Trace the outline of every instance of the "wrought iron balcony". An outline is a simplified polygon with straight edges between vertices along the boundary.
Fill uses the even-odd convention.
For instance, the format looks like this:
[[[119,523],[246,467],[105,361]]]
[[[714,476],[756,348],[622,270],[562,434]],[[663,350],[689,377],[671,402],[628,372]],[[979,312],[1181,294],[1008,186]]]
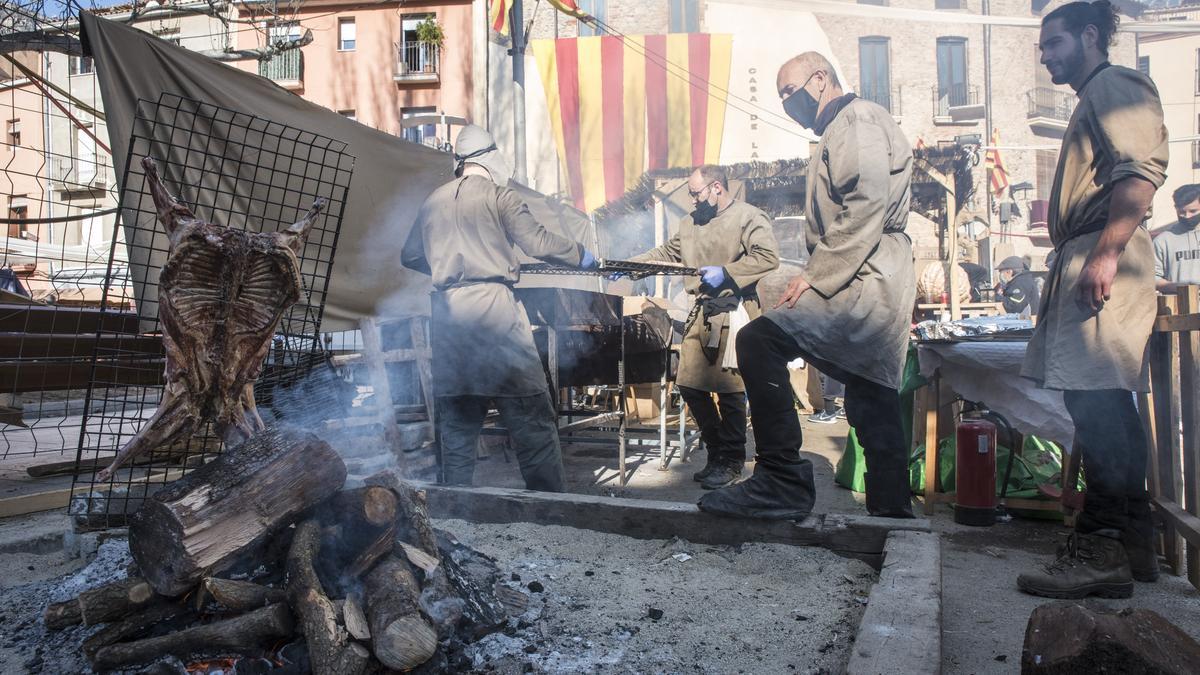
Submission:
[[[71,157],[57,156],[51,157],[50,168],[50,180],[57,189],[67,192],[100,189],[107,187],[108,171],[108,166]]]
[[[394,75],[394,80],[400,82],[437,82],[440,77],[440,48],[434,44],[419,42],[407,42],[400,44],[396,44],[396,61]]]
[[[1065,129],[1072,116],[1076,102],[1075,97],[1067,93],[1047,87],[1038,87],[1027,92],[1028,107],[1027,118],[1031,126],[1044,129],[1061,131]]]
[[[902,115],[901,101],[901,94],[902,88],[898,87],[891,89],[885,87],[880,86],[863,89],[859,94],[860,97],[878,104],[890,112],[894,117],[898,117]]]
[[[941,118],[956,122],[965,122],[983,119],[985,112],[979,96],[979,87],[972,85],[960,84],[947,87],[938,86],[933,88],[935,118]]]
[[[303,86],[303,52],[299,49],[291,49],[274,55],[271,59],[259,62],[259,75],[267,78],[286,88],[297,88]]]

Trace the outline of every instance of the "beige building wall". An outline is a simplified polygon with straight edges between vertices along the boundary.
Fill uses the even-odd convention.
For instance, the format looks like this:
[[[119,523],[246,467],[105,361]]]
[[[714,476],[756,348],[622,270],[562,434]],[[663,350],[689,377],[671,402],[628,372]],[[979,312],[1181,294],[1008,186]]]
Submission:
[[[1143,35],[1138,42],[1138,53],[1148,67],[1150,76],[1157,85],[1163,105],[1166,124],[1171,141],[1167,181],[1155,196],[1151,226],[1156,229],[1167,226],[1176,220],[1171,196],[1175,189],[1185,184],[1200,182],[1200,141],[1195,140],[1200,134],[1200,35],[1176,34]],[[1155,21],[1188,20],[1200,20],[1200,8],[1181,9],[1149,11],[1144,18]]]
[[[289,18],[299,22],[301,30],[312,29],[314,40],[301,49],[300,77],[272,78],[309,101],[352,116],[361,123],[397,136],[402,133],[402,117],[421,107],[468,119],[472,116],[473,94],[472,24],[473,8],[471,0],[453,0],[442,2],[346,2],[335,0],[306,2]],[[426,73],[422,67],[406,72],[398,66],[404,21],[414,21],[427,16],[434,16],[446,35],[435,72]],[[264,18],[259,30],[237,32],[236,43],[239,49],[261,48],[267,43],[266,17],[253,12],[257,4],[239,6],[240,19]],[[352,50],[340,49],[339,24],[353,20],[356,44]],[[261,72],[258,62],[238,62],[238,67],[251,72]],[[436,130],[438,142],[447,141],[444,127]],[[261,73],[272,75],[269,63]]]
[[[954,142],[955,137],[975,135],[988,144],[992,128],[1000,130],[1001,156],[1012,184],[1029,183],[1031,189],[1015,194],[1020,215],[1001,225],[999,204],[988,205],[983,150],[975,170],[976,194],[966,207],[992,223],[994,259],[1015,253],[1030,256],[1036,267],[1048,251],[1028,236],[1031,203],[1048,198],[1061,137],[1076,99],[1071,89],[1050,84],[1036,52],[1040,18],[1064,2],[1056,0],[1041,5],[1027,0],[992,0],[991,14],[1026,19],[1029,26],[993,26],[990,41],[990,89],[984,85],[987,79],[983,25],[966,21],[966,15],[983,13],[982,0],[963,0],[959,9],[937,10],[938,22],[921,21],[889,14],[888,9],[935,11],[934,0],[894,0],[862,17],[813,12],[801,4],[778,0],[709,0],[702,2],[701,31],[732,34],[735,39],[722,163],[808,156],[808,135],[785,118],[775,87],[775,73],[785,58],[810,48],[828,52],[848,91],[859,91],[861,80],[859,52],[862,38],[887,38],[890,69],[890,102],[897,121],[914,146],[919,139],[929,146]],[[539,189],[549,192],[565,190],[550,137],[548,116],[533,60],[527,59],[529,127],[527,142],[531,174]],[[946,115],[938,101],[937,40],[952,37],[964,38],[969,91],[975,103],[964,117]],[[670,19],[667,1],[608,0],[608,22],[625,34],[666,32]],[[541,11],[534,17],[532,38],[578,36],[579,22],[563,14]],[[506,119],[505,74],[493,70],[495,101],[489,123],[504,130],[504,137],[511,140],[511,123]],[[1111,54],[1113,63],[1136,67],[1136,43],[1130,34],[1120,34]],[[990,92],[990,129],[984,114]],[[503,45],[495,44],[491,54],[503,54]]]

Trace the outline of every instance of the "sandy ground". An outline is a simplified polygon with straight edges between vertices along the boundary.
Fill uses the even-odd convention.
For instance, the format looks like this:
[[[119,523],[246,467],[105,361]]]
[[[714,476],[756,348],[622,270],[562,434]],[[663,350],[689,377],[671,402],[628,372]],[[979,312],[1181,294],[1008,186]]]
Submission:
[[[1014,586],[1018,572],[1046,561],[1067,531],[1058,524],[1018,520],[988,528],[971,528],[954,524],[949,509],[941,505],[931,523],[942,536],[943,564],[943,670],[947,673],[1017,673],[1028,614],[1046,601],[1019,593]],[[84,563],[57,552],[38,552],[54,548],[52,533],[64,526],[45,514],[0,521],[0,672],[80,672],[71,668],[54,668],[49,661],[33,670],[24,666],[44,657],[35,650],[43,636],[39,618],[49,587],[39,583],[78,571]],[[673,458],[666,471],[659,471],[656,451],[644,456],[636,449],[630,450],[631,481],[624,487],[617,481],[615,448],[578,445],[564,449],[571,491],[639,498],[693,502],[703,493],[690,475],[704,464],[702,452],[688,463]],[[718,554],[703,551],[684,564],[652,555],[641,565],[629,560],[629,568],[647,571],[634,577],[647,598],[629,609],[623,624],[640,629],[631,639],[650,629],[656,638],[645,659],[667,651],[681,662],[704,655],[698,644],[680,643],[695,626],[679,617],[690,616],[673,603],[694,603],[694,594],[664,595],[678,586],[662,583],[660,575],[670,567],[687,569],[696,562],[734,565]],[[814,462],[818,487],[817,512],[862,514],[861,497],[833,485],[833,468],[844,449],[845,424],[817,425],[804,422],[806,456]],[[1200,640],[1200,594],[1182,578],[1166,575],[1156,584],[1139,584],[1131,601],[1096,601],[1099,606],[1135,606],[1157,611]],[[547,572],[573,584],[580,573],[587,584],[597,583],[602,565],[613,578],[611,556],[628,556],[629,551],[593,551],[588,554],[573,552],[565,557],[580,561],[569,575]],[[477,479],[485,485],[523,487],[515,460],[497,451],[477,466]],[[796,657],[759,662],[752,646],[744,657],[727,662],[748,673],[792,664],[802,671],[817,663]],[[758,608],[732,620],[734,653],[754,634],[744,628]],[[774,576],[764,592],[749,591],[769,599],[796,580],[785,576]],[[547,644],[592,640],[593,646],[610,644],[575,635],[547,637]],[[568,603],[563,611],[556,600],[547,605],[562,616],[564,611],[585,616],[594,613],[594,606],[572,612]],[[643,616],[652,600],[665,614],[657,623]],[[532,542],[517,557],[536,562],[538,542]],[[553,593],[571,595],[559,586],[560,580],[540,579]],[[714,602],[721,598],[701,585],[692,585]],[[31,547],[8,545],[26,539],[40,541]],[[590,578],[577,566],[593,561]],[[515,570],[527,584],[533,570]],[[65,640],[82,640],[71,631],[59,635]],[[547,663],[550,651],[539,649],[540,659]],[[838,584],[837,574],[821,582]],[[514,537],[519,526],[504,528]],[[793,652],[807,658],[810,650]],[[655,672],[649,664],[643,672]]]
[[[1017,519],[985,529],[954,524],[949,506],[939,506],[931,520],[932,528],[942,536],[943,588],[943,671],[948,674],[1002,674],[1018,672],[1026,624],[1033,609],[1050,601],[1020,593],[1014,584],[1018,573],[1049,561],[1068,530],[1057,523]],[[689,476],[704,464],[702,451],[689,462],[672,461],[665,472],[658,470],[657,452],[645,457],[631,449],[630,463],[639,465],[629,485],[622,487],[616,479],[616,450],[588,446],[564,448],[569,485],[572,492],[615,495],[624,497],[694,502],[703,492]],[[833,425],[816,425],[801,417],[805,436],[804,455],[814,463],[818,491],[816,512],[865,514],[860,496],[833,483],[833,469],[844,450],[847,427],[843,421]],[[1137,607],[1155,610],[1200,641],[1200,594],[1184,578],[1164,574],[1156,584],[1138,584],[1131,600],[1088,600],[1097,607]],[[523,487],[515,461],[497,452],[478,465],[477,480],[498,487]],[[753,455],[753,438],[747,453]]]
[[[844,669],[875,573],[867,565],[815,548],[757,544],[735,548],[702,546],[683,541],[647,541],[562,527],[524,524],[480,525],[459,521],[442,521],[437,524],[456,535],[459,540],[496,559],[510,585],[530,592],[530,608],[518,623],[524,630],[492,635],[470,649],[477,669],[521,673],[528,663],[536,673],[829,673]]]

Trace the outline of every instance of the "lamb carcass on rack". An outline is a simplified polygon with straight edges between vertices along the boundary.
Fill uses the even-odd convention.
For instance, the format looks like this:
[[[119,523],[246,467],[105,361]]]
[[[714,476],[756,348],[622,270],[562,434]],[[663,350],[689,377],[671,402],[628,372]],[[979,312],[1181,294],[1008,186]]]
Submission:
[[[253,384],[260,374],[275,331],[285,311],[300,299],[303,289],[298,256],[326,201],[318,197],[305,217],[281,232],[251,233],[204,221],[168,192],[160,179],[155,162],[148,156],[141,161],[159,218],[169,238],[169,252],[159,278],[159,314],[166,356],[165,385],[160,406],[145,426],[119,451],[111,464],[96,475],[99,480],[107,480],[118,467],[135,457],[182,438],[210,420],[225,444],[236,444],[265,427],[255,407]]]

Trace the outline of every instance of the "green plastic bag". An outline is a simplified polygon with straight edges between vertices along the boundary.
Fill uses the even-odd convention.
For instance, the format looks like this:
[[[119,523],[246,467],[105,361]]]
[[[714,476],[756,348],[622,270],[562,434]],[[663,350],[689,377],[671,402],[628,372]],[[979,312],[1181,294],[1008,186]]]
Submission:
[[[900,392],[901,416],[905,442],[905,447],[912,447],[912,424],[914,397],[914,392],[926,384],[927,380],[920,375],[916,347],[910,346],[907,354]],[[865,473],[865,462],[862,447],[859,443],[855,431],[852,426],[847,436],[846,449],[835,468],[835,483],[856,492],[865,492],[865,485],[863,477]]]

